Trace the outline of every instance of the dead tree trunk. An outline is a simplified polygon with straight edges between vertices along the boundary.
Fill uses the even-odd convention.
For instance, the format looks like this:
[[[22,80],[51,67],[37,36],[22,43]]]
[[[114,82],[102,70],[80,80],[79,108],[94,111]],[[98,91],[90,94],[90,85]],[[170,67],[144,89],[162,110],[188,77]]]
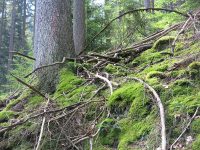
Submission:
[[[51,64],[55,62],[62,61],[63,57],[74,57],[75,53],[73,43],[73,36],[71,8],[71,0],[36,0],[36,8],[35,25],[34,48],[34,54],[36,59],[35,64],[35,69],[42,66]],[[40,85],[39,88],[44,90],[46,92],[54,92],[59,68],[58,66],[54,66],[38,71],[37,76],[38,76]]]

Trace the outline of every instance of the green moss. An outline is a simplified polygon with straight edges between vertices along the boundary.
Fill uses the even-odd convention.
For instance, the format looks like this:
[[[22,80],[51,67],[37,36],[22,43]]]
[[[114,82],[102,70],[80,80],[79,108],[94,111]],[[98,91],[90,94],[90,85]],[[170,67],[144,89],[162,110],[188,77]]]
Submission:
[[[92,93],[92,92],[96,87],[92,85],[84,86],[85,85],[80,86],[84,81],[84,80],[74,75],[75,74],[67,69],[63,69],[62,71],[61,69],[59,83],[57,86],[56,92],[54,94],[54,98],[58,104],[60,106],[64,106],[75,103],[76,102],[80,101],[81,98],[88,98]]]
[[[187,72],[185,69],[180,69],[182,70],[175,70],[171,72],[170,72],[169,76],[172,78],[175,78],[180,77],[178,78],[182,77],[187,76],[188,73]]]
[[[189,74],[192,80],[193,79],[199,79],[200,77],[200,62],[192,62],[189,66]]]
[[[193,143],[192,146],[192,150],[199,150],[200,146],[200,135],[198,135],[196,139]]]
[[[6,106],[5,110],[9,110],[15,105],[24,99],[28,98],[31,94],[33,92],[29,89],[25,90],[24,90],[20,96],[21,97],[16,98],[18,99],[13,100]]]
[[[119,121],[119,124],[121,128],[121,132],[120,137],[119,144],[117,149],[120,150],[127,150],[132,149],[128,146],[131,144],[148,134],[152,127],[153,121],[154,119],[150,116],[140,121],[133,121],[132,119],[128,118],[123,119]]]
[[[112,147],[113,146],[117,144],[118,144],[119,136],[121,132],[121,130],[119,126],[115,120],[111,119],[108,119],[104,120],[100,128],[101,128],[99,136],[100,142],[103,145],[108,145]]]
[[[34,95],[36,96],[29,97],[28,99],[28,103],[26,105],[27,107],[25,108],[30,109],[31,108],[32,109],[38,106],[43,102],[44,102],[44,98],[43,98],[40,96]]]
[[[170,36],[165,36],[159,39],[154,43],[153,48],[154,49],[158,51],[164,50],[171,46],[171,44],[175,38],[176,37]]]
[[[140,99],[141,103],[144,97],[144,90],[142,85],[138,83],[134,83],[136,84],[128,84],[124,85],[113,93],[109,99],[108,104],[111,109],[111,113],[116,114],[127,114],[131,105],[132,102],[136,99]]]
[[[11,111],[6,111],[4,110],[0,112],[0,122],[8,121],[8,120],[12,118],[17,114],[15,112]]]
[[[191,127],[193,133],[196,134],[200,134],[200,119],[197,119],[193,121]]]
[[[105,68],[105,71],[112,74],[117,75],[126,75],[127,73],[127,71],[123,68],[120,66],[116,66],[112,64],[108,64]]]
[[[158,78],[162,79],[166,77],[167,76],[163,74],[165,73],[158,71],[152,71],[148,73],[146,77],[148,79],[153,78],[156,77],[154,78]]]

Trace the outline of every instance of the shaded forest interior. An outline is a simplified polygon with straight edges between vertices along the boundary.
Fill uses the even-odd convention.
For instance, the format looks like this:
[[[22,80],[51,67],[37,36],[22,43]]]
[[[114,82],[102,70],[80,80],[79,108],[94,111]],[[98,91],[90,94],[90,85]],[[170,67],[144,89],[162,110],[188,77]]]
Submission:
[[[106,0],[102,1],[92,0],[0,0],[0,107],[0,150],[27,150],[31,149],[40,150],[166,150],[200,150],[200,114],[199,110],[200,100],[200,1],[192,0]]]

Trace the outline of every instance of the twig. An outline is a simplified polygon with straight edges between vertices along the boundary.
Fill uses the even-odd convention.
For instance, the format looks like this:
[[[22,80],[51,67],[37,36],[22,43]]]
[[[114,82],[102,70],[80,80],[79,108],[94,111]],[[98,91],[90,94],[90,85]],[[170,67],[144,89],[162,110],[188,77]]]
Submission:
[[[190,120],[187,125],[179,136],[173,143],[170,147],[170,150],[172,150],[174,145],[178,142],[183,135],[187,130],[192,122],[195,118],[199,110],[199,108],[198,106],[195,112]]]
[[[11,51],[11,53],[13,53],[17,55],[22,56],[29,59],[33,60],[37,60],[35,58],[25,55],[21,53],[15,51]]]
[[[42,122],[40,133],[39,137],[36,148],[35,150],[39,150],[40,144],[42,139],[44,128],[45,123],[46,119],[46,118],[44,115]],[[46,109],[48,106],[50,99],[48,98],[47,102],[44,108],[44,113],[46,113]]]
[[[165,120],[165,116],[164,107],[160,98],[156,91],[149,85],[147,83],[140,79],[135,77],[127,77],[127,79],[132,79],[141,83],[145,85],[145,87],[147,87],[153,94],[156,99],[157,104],[159,108],[160,117],[161,129],[161,140],[162,138],[161,146],[162,150],[166,150],[167,149],[166,146],[167,148],[166,137],[166,129]]]

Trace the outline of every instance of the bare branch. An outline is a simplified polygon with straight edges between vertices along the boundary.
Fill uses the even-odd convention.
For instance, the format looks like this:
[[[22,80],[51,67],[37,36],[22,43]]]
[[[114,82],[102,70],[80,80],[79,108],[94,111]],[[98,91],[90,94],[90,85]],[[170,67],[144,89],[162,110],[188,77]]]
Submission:
[[[170,150],[172,150],[174,145],[176,144],[183,135],[187,130],[192,122],[195,118],[199,110],[199,108],[198,106],[195,112],[190,120],[187,125],[179,136],[173,143],[170,147]]]
[[[160,115],[161,131],[161,140],[162,138],[161,148],[162,150],[166,150],[167,149],[166,134],[166,129],[165,120],[165,116],[164,107],[160,98],[156,91],[149,85],[147,83],[140,79],[135,77],[127,77],[127,79],[129,79],[137,81],[145,85],[145,87],[147,87],[153,94],[156,99],[157,104],[159,108]]]

